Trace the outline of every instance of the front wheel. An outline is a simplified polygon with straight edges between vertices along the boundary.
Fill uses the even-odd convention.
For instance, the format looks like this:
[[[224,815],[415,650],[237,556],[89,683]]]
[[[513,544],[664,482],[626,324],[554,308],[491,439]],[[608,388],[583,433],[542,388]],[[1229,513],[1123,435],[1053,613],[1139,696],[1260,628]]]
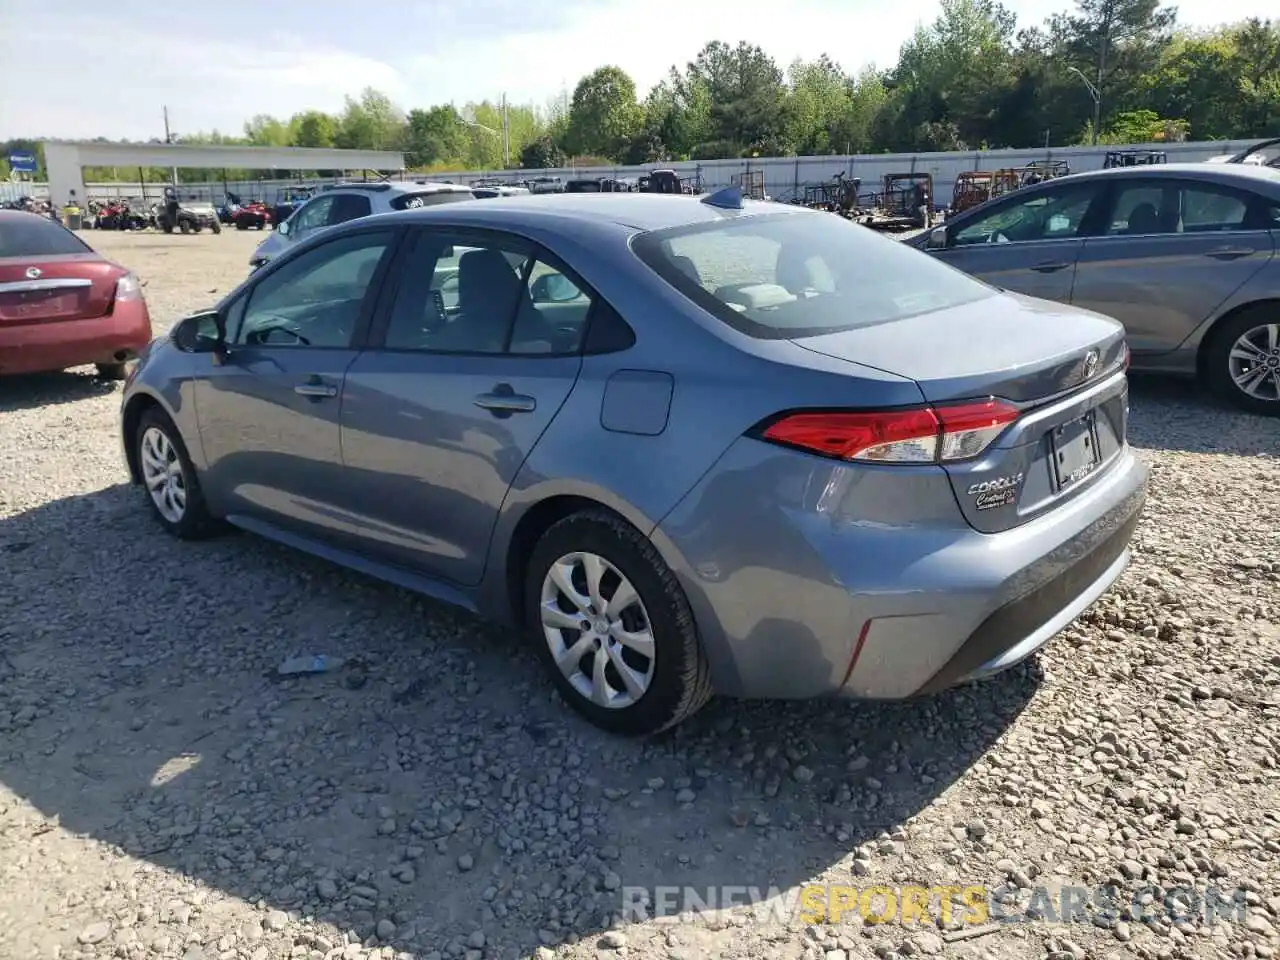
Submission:
[[[189,234],[191,231],[191,226],[190,222],[184,219],[179,222],[179,229],[182,234]]]
[[[220,222],[214,221],[211,226],[211,229],[214,234],[219,234],[223,231]]]
[[[560,693],[576,711],[606,731],[635,736],[653,734],[678,724],[701,708],[712,696],[710,673],[684,591],[650,540],[620,518],[603,511],[586,511],[568,517],[551,526],[535,547],[526,572],[525,610],[540,656]]]
[[[1205,356],[1204,376],[1208,386],[1218,398],[1248,412],[1265,416],[1280,416],[1280,304],[1268,303],[1246,309],[1223,323],[1214,331]]]
[[[153,408],[144,412],[140,418],[135,435],[135,450],[139,472],[154,514],[163,527],[172,535],[182,539],[203,539],[217,532],[221,525],[210,514],[201,491],[197,475],[178,430],[171,420],[159,409]]]

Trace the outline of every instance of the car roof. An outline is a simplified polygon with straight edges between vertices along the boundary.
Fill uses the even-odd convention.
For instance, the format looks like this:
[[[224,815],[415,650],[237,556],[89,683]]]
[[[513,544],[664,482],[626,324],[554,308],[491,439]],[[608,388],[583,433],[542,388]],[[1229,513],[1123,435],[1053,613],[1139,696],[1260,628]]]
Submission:
[[[447,182],[416,180],[414,181],[382,181],[339,183],[323,185],[319,191],[326,193],[348,190],[350,191],[376,193],[416,193],[445,192],[469,192],[470,188],[466,186]]]
[[[562,194],[524,194],[495,198],[482,204],[456,203],[398,213],[394,216],[428,222],[448,220],[451,224],[501,228],[537,228],[570,221],[586,224],[610,224],[636,231],[653,231],[726,219],[772,214],[795,215],[818,214],[798,206],[771,202],[744,200],[742,210],[726,210],[701,202],[702,197],[664,194],[604,193],[566,193]]]
[[[1201,179],[1224,184],[1235,183],[1241,187],[1255,189],[1260,186],[1271,186],[1274,192],[1280,192],[1280,171],[1251,164],[1234,164],[1199,162],[1175,163],[1131,166],[1081,172],[1043,182],[1046,186],[1070,180],[1076,181],[1098,178],[1160,178],[1164,177]]]

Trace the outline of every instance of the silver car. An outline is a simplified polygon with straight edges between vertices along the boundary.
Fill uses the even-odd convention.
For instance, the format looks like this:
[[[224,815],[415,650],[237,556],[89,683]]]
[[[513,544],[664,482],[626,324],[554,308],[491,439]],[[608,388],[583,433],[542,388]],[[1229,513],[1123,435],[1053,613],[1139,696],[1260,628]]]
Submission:
[[[353,221],[299,246],[249,278],[212,311],[190,316],[148,349],[124,389],[121,436],[131,475],[164,529],[181,538],[205,537],[229,523],[526,630],[563,697],[595,724],[639,735],[675,725],[711,696],[905,698],[993,674],[1030,656],[1101,595],[1124,569],[1145,493],[1146,470],[1127,445],[1127,353],[1120,325],[1097,314],[1002,292],[844,219],[791,206],[745,201],[732,190],[706,198],[634,194],[556,195],[467,203]]]
[[[1135,368],[1198,378],[1219,397],[1253,413],[1280,416],[1280,262],[1275,253],[1280,234],[1280,170],[1255,165],[1197,163],[1118,168],[1063,177],[985,203],[908,242],[947,263],[1008,290],[1099,311],[1124,323]]]
[[[385,181],[372,183],[354,183],[327,185],[301,205],[256,248],[250,259],[251,270],[256,270],[281,253],[329,228],[356,219],[376,214],[414,209],[476,198],[474,193],[467,187],[455,184],[424,181]]]

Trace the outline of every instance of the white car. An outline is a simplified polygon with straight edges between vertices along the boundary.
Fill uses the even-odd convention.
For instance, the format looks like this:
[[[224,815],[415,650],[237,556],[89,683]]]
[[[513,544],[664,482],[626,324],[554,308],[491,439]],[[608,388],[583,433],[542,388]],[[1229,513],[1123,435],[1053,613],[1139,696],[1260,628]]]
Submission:
[[[361,217],[452,202],[477,199],[469,187],[451,183],[420,181],[399,182],[382,181],[371,183],[351,183],[327,185],[300,206],[256,248],[250,259],[251,270],[256,270],[293,246],[327,228]]]

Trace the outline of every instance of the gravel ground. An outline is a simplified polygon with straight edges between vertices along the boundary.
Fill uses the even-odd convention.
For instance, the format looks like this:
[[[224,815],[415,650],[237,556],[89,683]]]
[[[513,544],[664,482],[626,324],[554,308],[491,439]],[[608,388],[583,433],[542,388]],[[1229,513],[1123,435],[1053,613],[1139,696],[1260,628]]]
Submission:
[[[976,686],[910,705],[716,702],[672,736],[646,744],[612,739],[581,723],[557,701],[521,639],[424,600],[242,534],[195,546],[164,537],[126,481],[116,431],[118,389],[75,373],[0,382],[0,958],[165,957],[189,960],[388,957],[850,958],[930,955],[1055,960],[1275,956],[1280,931],[1280,425],[1216,408],[1185,385],[1134,380],[1132,440],[1153,467],[1150,505],[1135,540],[1135,562],[1116,587],[1033,663]],[[1009,924],[960,941],[947,926],[844,923],[822,926],[729,910],[686,923],[619,921],[623,887],[670,885],[792,888],[802,883],[991,885],[1006,900],[1040,887],[1116,885],[1120,889],[1243,888],[1249,904],[1244,919],[1169,923],[1158,910],[1090,913],[1089,922]],[[89,238],[142,276],[159,330],[241,279],[256,233],[214,236],[95,234]],[[360,658],[356,668],[280,682],[271,673],[286,655],[317,652]]]

